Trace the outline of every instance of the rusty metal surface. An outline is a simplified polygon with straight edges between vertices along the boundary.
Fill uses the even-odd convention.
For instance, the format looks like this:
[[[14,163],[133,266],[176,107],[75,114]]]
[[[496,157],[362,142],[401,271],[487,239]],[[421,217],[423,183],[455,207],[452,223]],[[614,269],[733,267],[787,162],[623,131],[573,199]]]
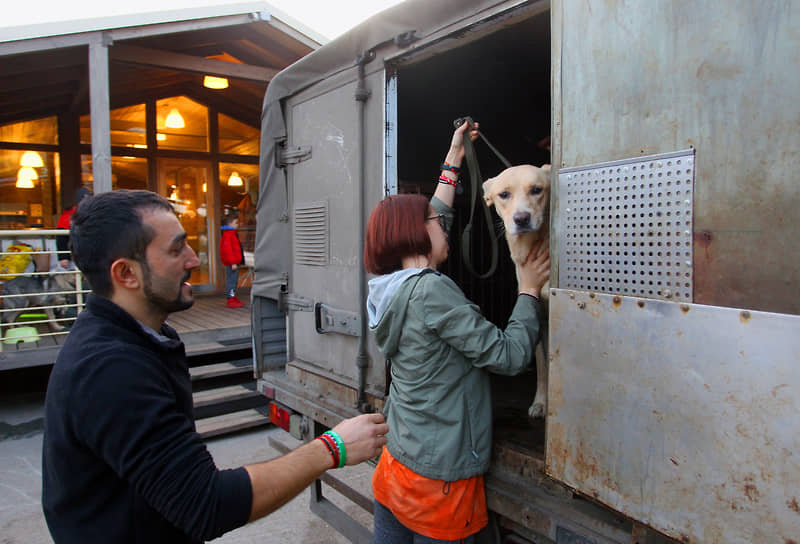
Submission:
[[[550,369],[546,456],[546,473],[602,503],[683,542],[741,544],[755,542],[797,543],[800,532],[800,414],[798,358],[800,351],[800,316],[564,290],[552,289],[550,300]]]
[[[782,1],[765,3],[740,0],[721,2],[698,2],[687,0],[657,0],[644,2],[552,0],[554,46],[553,145],[555,165],[564,168],[694,147],[697,151],[694,203],[694,303],[785,313],[800,314],[800,236],[796,235],[800,220],[800,136],[799,123],[800,53],[800,2]]]

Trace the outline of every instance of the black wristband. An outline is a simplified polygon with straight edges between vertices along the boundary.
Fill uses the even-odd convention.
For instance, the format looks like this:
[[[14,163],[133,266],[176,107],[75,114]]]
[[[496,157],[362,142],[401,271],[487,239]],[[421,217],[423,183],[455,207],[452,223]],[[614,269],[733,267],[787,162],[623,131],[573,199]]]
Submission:
[[[451,171],[457,175],[458,176],[462,175],[461,174],[461,168],[459,167],[454,166],[450,165],[446,162],[443,162],[440,166],[441,171],[442,170],[446,170]]]

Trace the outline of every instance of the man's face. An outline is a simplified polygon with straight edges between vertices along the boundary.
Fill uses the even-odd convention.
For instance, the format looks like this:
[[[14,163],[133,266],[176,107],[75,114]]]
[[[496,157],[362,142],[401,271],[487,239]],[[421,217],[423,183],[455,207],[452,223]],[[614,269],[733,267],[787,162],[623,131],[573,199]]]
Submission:
[[[166,313],[170,313],[187,309],[193,305],[192,286],[188,282],[192,270],[201,264],[196,254],[186,242],[186,233],[175,215],[165,210],[145,211],[142,219],[144,224],[155,230],[156,235],[146,249],[145,258],[146,262],[142,264],[144,293],[150,305],[156,310]]]

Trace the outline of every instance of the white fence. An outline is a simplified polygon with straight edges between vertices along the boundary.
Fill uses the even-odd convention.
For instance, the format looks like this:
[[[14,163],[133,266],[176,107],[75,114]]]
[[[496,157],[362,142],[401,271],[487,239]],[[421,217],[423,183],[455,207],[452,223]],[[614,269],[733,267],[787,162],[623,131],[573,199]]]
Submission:
[[[69,326],[84,306],[84,295],[90,291],[85,288],[83,277],[66,254],[59,255],[55,238],[69,235],[67,230],[0,230],[0,313],[0,351],[60,343],[59,339],[68,333]],[[63,259],[68,260],[66,267],[62,266]]]

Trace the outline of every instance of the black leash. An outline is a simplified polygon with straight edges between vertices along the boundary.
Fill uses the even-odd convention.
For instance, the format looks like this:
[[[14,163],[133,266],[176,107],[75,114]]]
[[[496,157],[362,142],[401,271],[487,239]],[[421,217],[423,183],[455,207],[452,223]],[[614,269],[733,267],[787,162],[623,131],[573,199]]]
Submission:
[[[470,218],[462,233],[461,238],[462,259],[467,269],[471,274],[479,279],[487,279],[495,273],[498,260],[498,241],[499,235],[495,235],[491,213],[488,206],[482,205],[487,227],[490,234],[491,252],[491,264],[489,270],[482,274],[476,271],[472,265],[471,252],[471,234],[475,209],[478,198],[478,190],[483,182],[473,143],[469,136],[468,131],[464,131],[463,143],[470,180],[471,201]],[[478,134],[492,151],[494,152],[507,168],[511,166],[510,162],[494,147],[479,130]],[[454,124],[455,128],[459,127],[465,122],[474,127],[474,122],[470,116],[455,119]]]

